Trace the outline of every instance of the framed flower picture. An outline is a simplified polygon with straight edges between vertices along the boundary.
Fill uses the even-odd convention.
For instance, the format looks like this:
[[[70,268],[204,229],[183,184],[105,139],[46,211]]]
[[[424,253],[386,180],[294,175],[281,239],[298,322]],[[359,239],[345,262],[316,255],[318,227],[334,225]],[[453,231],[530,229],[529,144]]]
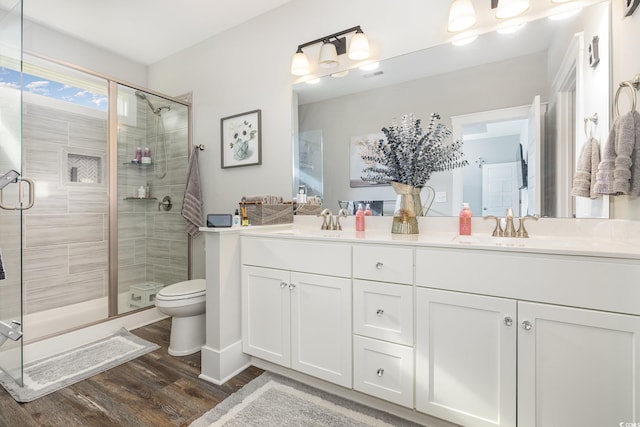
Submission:
[[[261,109],[251,111],[227,117],[221,119],[221,164],[222,168],[228,168],[261,164]]]

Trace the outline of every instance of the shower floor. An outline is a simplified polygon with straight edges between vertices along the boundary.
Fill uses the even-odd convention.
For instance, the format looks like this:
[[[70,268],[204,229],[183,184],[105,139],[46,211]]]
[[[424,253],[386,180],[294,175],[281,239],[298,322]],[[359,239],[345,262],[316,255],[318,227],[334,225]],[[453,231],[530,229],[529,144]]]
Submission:
[[[59,333],[60,332],[107,319],[108,313],[108,301],[107,297],[101,298],[53,309],[30,314],[24,315],[23,320],[23,338],[25,342],[36,340],[43,337]],[[118,313],[123,314],[137,309],[137,307],[131,307],[129,303],[130,292],[121,292],[118,296]]]

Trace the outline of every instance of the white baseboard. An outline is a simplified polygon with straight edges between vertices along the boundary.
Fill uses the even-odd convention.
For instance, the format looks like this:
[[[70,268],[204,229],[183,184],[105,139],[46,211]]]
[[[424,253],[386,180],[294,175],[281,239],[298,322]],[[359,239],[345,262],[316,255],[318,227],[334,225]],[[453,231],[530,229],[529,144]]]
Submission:
[[[242,341],[240,340],[221,350],[217,350],[206,345],[201,348],[201,373],[198,377],[204,380],[219,385],[224,383],[251,365],[251,358],[242,352]]]

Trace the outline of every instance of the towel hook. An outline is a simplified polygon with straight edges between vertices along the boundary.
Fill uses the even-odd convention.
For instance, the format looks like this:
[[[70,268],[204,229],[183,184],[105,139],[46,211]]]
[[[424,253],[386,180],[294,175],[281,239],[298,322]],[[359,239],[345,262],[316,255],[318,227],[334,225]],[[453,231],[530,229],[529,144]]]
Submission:
[[[619,96],[623,88],[628,87],[632,92],[632,105],[631,109],[632,111],[636,109],[637,101],[636,91],[636,87],[640,86],[640,78],[638,78],[633,81],[625,81],[620,84],[616,92],[614,103],[615,111],[614,109],[616,119],[620,116],[619,110],[619,106],[618,102],[619,100]]]
[[[584,119],[584,129],[585,137],[590,139],[593,138],[593,133],[594,127],[598,125],[599,118],[597,113],[594,113],[593,115]]]

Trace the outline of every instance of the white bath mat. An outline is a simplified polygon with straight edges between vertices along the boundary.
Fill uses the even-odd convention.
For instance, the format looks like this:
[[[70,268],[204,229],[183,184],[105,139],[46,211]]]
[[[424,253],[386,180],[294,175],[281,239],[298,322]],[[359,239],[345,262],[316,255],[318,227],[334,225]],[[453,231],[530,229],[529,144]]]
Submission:
[[[68,351],[36,361],[25,364],[23,372],[24,386],[20,386],[8,375],[0,370],[0,384],[19,402],[28,402],[134,359],[159,348],[159,346],[134,335],[123,328],[114,335]]]
[[[361,427],[411,427],[419,425],[378,410],[373,409],[270,372],[265,372],[192,423],[189,427],[270,427],[293,426],[334,427],[338,426]]]

